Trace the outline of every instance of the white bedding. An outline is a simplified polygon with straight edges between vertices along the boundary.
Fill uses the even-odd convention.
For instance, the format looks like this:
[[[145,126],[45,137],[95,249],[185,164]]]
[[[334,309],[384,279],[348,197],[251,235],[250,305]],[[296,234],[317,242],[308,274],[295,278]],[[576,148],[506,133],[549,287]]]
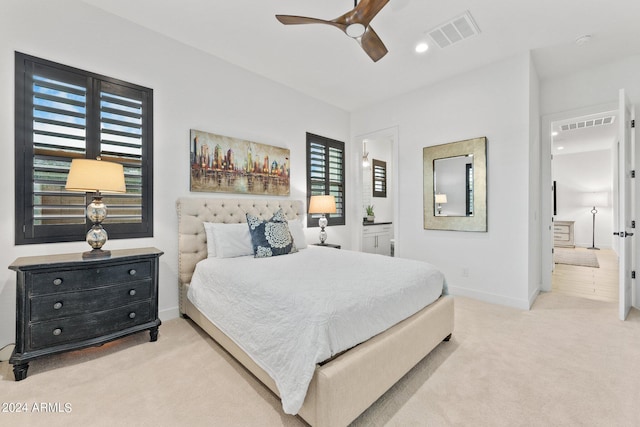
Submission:
[[[279,390],[284,412],[290,414],[296,414],[303,403],[316,364],[325,360],[370,338],[415,313],[436,300],[446,291],[446,283],[441,272],[428,263],[337,249],[310,246],[306,249],[289,255],[258,259],[248,256],[233,258],[208,258],[197,263],[188,292],[188,298],[205,316],[236,343],[262,368],[273,378]]]

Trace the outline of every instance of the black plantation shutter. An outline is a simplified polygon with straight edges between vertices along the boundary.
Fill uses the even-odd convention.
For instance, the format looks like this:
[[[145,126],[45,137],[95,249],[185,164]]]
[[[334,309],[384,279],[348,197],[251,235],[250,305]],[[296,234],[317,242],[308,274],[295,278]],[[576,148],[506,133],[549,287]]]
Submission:
[[[16,52],[16,129],[15,158],[16,196],[16,244],[39,243],[84,240],[89,225],[85,214],[87,194],[65,191],[65,185],[72,158],[96,158],[123,163],[128,193],[116,196],[104,195],[109,212],[106,222],[109,238],[152,236],[152,173],[151,169],[152,137],[152,91],[80,70],[21,54]]]
[[[372,163],[373,169],[373,197],[378,197],[383,198],[387,197],[386,162],[374,159],[373,159]]]
[[[24,143],[19,153],[16,145],[16,155],[21,154],[22,165],[16,162],[16,182],[23,183],[22,192],[17,192],[16,209],[23,204],[24,213],[20,218],[16,218],[16,226],[23,223],[20,219],[24,219],[23,231],[25,239],[52,241],[68,236],[82,234],[86,224],[84,194],[67,192],[64,188],[72,157],[86,157],[87,119],[87,97],[86,78],[74,73],[48,67],[38,63],[28,62],[26,71],[23,76],[24,80],[23,93],[26,106],[15,111],[23,111],[24,115],[16,115],[16,121],[20,120],[24,123],[20,129],[16,128],[16,139],[20,133]]]
[[[114,83],[108,82],[101,82],[100,99],[100,150],[102,159],[123,164],[127,191],[125,194],[117,194],[105,195],[104,200],[109,210],[105,224],[117,224],[115,235],[135,233],[142,226],[146,225],[143,219],[151,214],[144,209],[149,205],[143,204],[143,200],[149,198],[144,192],[149,186],[145,184],[145,173],[150,163],[144,150],[143,142],[146,130],[145,117],[146,109],[150,108],[146,99],[146,92]]]
[[[329,225],[345,225],[345,182],[344,159],[344,143],[342,142],[307,133],[307,203],[312,195],[334,195],[336,202],[336,213],[327,215]],[[307,227],[314,227],[318,225],[319,214],[308,215]]]

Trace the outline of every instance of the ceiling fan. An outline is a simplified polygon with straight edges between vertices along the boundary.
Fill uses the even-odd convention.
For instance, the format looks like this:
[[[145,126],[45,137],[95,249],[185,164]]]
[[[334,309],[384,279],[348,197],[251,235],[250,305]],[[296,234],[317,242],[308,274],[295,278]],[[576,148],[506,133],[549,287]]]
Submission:
[[[354,8],[336,19],[328,20],[306,17],[286,15],[276,15],[276,18],[282,23],[286,25],[309,24],[327,24],[338,28],[350,37],[357,41],[373,61],[376,62],[386,55],[388,51],[383,42],[369,24],[380,11],[389,1],[389,0],[354,0]]]

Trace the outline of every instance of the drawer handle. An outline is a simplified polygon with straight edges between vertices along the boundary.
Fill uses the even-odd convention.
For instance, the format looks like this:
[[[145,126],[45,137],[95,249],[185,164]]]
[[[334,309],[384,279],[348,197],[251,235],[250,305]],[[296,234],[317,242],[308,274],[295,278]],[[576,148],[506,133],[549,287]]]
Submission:
[[[56,310],[58,310],[62,308],[63,307],[63,303],[59,301],[59,302],[54,303],[53,308]]]
[[[135,296],[136,295],[136,291],[135,289],[131,289],[129,292],[130,297],[131,296]]]
[[[136,313],[135,312],[131,312],[130,314],[129,312],[129,317],[130,319],[134,319],[136,317]]]
[[[129,275],[133,276],[137,274],[135,273],[137,273],[135,269],[131,269],[130,271],[129,269]]]
[[[52,333],[53,333],[54,336],[58,336],[61,335],[62,331],[60,328],[55,328],[57,329],[54,329]]]
[[[63,281],[61,278],[57,278],[53,280],[53,284],[57,286],[57,285],[61,285]]]

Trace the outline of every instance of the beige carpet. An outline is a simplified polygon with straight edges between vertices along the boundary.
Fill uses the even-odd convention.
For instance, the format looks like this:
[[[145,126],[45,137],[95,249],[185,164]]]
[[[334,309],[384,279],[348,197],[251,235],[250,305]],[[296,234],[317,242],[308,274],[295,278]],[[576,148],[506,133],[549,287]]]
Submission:
[[[569,248],[561,248],[555,247],[553,256],[555,264],[556,263],[596,268],[599,268],[599,265],[596,253],[595,251],[582,248],[573,249]]]
[[[488,304],[461,297],[456,298],[456,327],[451,341],[440,345],[355,422],[358,426],[640,426],[640,313],[633,309],[627,322],[617,321],[617,305],[550,293],[540,295],[531,311],[522,311]],[[175,319],[161,325],[158,343],[148,343],[148,333],[139,334],[99,347],[32,361],[27,380],[14,383],[11,367],[7,362],[0,363],[0,394],[2,402],[27,403],[29,413],[0,413],[0,426],[294,426],[305,425],[300,419],[282,413],[277,399],[194,325],[184,319]],[[33,413],[33,405],[42,403],[62,408],[68,403],[68,412]]]

